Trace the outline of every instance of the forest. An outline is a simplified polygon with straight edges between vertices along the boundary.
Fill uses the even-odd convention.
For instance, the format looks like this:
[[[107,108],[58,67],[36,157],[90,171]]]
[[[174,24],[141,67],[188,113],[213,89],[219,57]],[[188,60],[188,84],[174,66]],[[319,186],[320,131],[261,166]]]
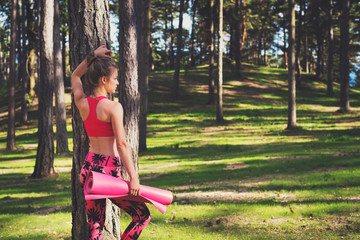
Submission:
[[[124,111],[124,125],[133,160],[142,183],[172,191],[175,199],[165,215],[154,214],[143,239],[303,239],[356,239],[360,236],[359,159],[358,142],[360,138],[360,2],[355,0],[143,0],[81,0],[0,0],[0,203],[7,207],[0,207],[0,239],[85,239],[88,232],[84,207],[85,203],[78,176],[89,147],[89,140],[71,91],[71,74],[89,52],[102,45],[110,48],[119,72],[119,86],[115,94],[108,94],[109,98],[122,104]],[[119,235],[129,218],[113,207],[106,214],[106,239],[119,239]],[[83,80],[84,92],[89,95],[89,88]],[[58,220],[50,220],[52,215],[57,216]],[[50,221],[53,227],[45,225]]]

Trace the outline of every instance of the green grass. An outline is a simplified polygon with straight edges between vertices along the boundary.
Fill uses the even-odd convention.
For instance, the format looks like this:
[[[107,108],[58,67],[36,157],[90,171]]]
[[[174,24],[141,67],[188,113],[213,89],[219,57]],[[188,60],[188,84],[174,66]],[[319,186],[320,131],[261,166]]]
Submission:
[[[199,66],[181,74],[180,99],[174,100],[170,98],[173,71],[153,72],[150,77],[148,124],[148,150],[140,155],[139,165],[142,184],[172,190],[175,198],[165,214],[161,214],[151,205],[152,220],[143,233],[141,239],[313,239],[360,239],[360,152],[359,148],[360,132],[360,88],[350,88],[351,112],[344,114],[337,113],[339,102],[339,85],[335,83],[335,98],[326,97],[326,83],[316,82],[312,74],[302,74],[303,89],[297,91],[297,123],[300,128],[295,131],[287,131],[287,70],[276,69],[244,64],[240,79],[229,69],[224,70],[224,115],[227,123],[220,125],[215,122],[216,107],[207,103],[207,66]],[[26,126],[16,125],[16,142],[19,149],[14,152],[5,151],[6,143],[6,116],[0,117],[0,225],[0,239],[71,239],[71,154],[55,157],[55,167],[58,177],[36,180],[29,178],[35,165],[37,138],[36,106],[30,109],[30,123]],[[121,220],[121,226],[124,230],[131,220],[125,213]],[[69,144],[72,149],[71,119],[68,111]]]

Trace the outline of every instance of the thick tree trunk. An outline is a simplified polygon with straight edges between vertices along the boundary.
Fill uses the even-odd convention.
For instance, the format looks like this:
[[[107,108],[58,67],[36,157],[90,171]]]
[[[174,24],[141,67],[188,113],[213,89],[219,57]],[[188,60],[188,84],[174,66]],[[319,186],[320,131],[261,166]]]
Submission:
[[[295,67],[295,5],[295,0],[289,0],[289,15],[290,19],[289,28],[289,47],[288,51],[289,61],[288,72],[289,76],[288,85],[288,122],[287,129],[292,129],[296,128],[296,90]]]
[[[53,33],[54,11],[54,0],[40,0],[41,8],[41,17],[40,50],[40,69],[39,92],[39,121],[38,134],[39,140],[38,144],[35,168],[32,177],[35,178],[47,177],[56,175],[54,167],[54,150],[53,127],[53,84]]]
[[[16,56],[16,32],[17,10],[18,0],[13,0],[12,3],[11,27],[10,54],[10,76],[8,85],[9,93],[8,117],[8,121],[7,144],[7,150],[15,150],[15,92],[16,70],[16,66],[15,62]]]
[[[101,45],[105,45],[110,49],[110,25],[109,6],[107,0],[97,1],[93,0],[77,1],[68,0],[69,26],[70,66],[72,71],[80,64],[90,51],[95,49]],[[80,184],[80,180],[79,176],[82,165],[89,148],[89,141],[81,118],[79,112],[74,103],[72,94],[72,116],[73,138],[73,160],[71,177],[72,183],[72,239],[79,240],[88,239],[89,232],[86,217],[86,212],[83,191]],[[120,235],[119,223],[120,209],[115,208],[115,211],[106,211],[106,218],[105,227],[103,232],[106,239],[118,239]],[[89,88],[83,80],[84,93],[89,94]],[[107,201],[107,210],[113,209]]]
[[[148,92],[148,85],[149,63],[149,54],[151,33],[150,29],[151,13],[151,0],[145,0],[144,3],[144,14],[142,32],[142,38],[137,40],[141,40],[138,50],[141,50],[142,54],[141,53],[139,59],[141,62],[138,67],[143,69],[139,72],[139,80],[140,102],[141,100],[140,108],[139,131],[139,151],[142,152],[147,149],[146,141],[147,119]]]
[[[218,123],[220,123],[224,121],[223,114],[223,64],[223,49],[222,51],[223,45],[223,0],[219,0],[219,15],[218,36],[218,74],[217,95],[217,110],[216,119]]]
[[[60,45],[60,30],[59,7],[59,0],[54,0],[54,46],[53,44],[54,50],[54,80],[55,102],[56,128],[56,153],[58,154],[65,153],[69,152],[68,147],[68,143],[66,123],[65,95],[64,94],[64,84],[62,62],[62,55]]]
[[[127,142],[131,150],[131,156],[137,172],[138,170],[138,161],[139,139],[139,124],[140,102],[140,98],[138,90],[138,72],[137,49],[136,17],[134,10],[134,4],[133,0],[121,0],[119,4],[119,27],[120,25],[119,34],[119,101],[122,105],[124,110],[124,126],[126,134]],[[124,176],[127,176],[126,171],[123,171]]]
[[[179,20],[179,24],[177,36],[177,46],[176,57],[175,70],[173,79],[172,96],[174,99],[178,98],[179,92],[179,81],[180,67],[180,63],[182,55],[182,44],[183,46],[182,40],[182,36],[183,26],[182,28],[183,20],[184,4],[184,0],[180,0]]]
[[[333,95],[333,64],[334,44],[333,26],[332,22],[333,8],[333,0],[328,0],[327,18],[328,18],[327,24],[328,26],[328,52],[327,71],[327,96],[332,97]]]
[[[209,47],[209,78],[208,82],[209,90],[208,104],[214,104],[215,102],[215,98],[214,87],[215,89],[214,82],[214,61],[215,55],[214,51],[215,47],[215,41],[214,22],[214,0],[210,0],[210,6],[209,17],[210,25],[209,38],[210,42]]]
[[[22,88],[21,115],[21,124],[26,124],[28,119],[27,116],[27,90],[28,76],[26,73],[26,67],[22,66],[26,66],[27,54],[27,48],[26,39],[27,41],[26,34],[26,29],[25,25],[26,21],[26,13],[25,15],[26,9],[25,2],[26,1],[22,0],[21,7],[21,47],[22,45],[21,52],[21,65],[22,67],[20,68],[21,74],[22,84]]]
[[[342,4],[341,21],[340,38],[341,42],[340,49],[340,83],[341,81],[340,90],[340,112],[346,112],[350,111],[349,92],[349,18],[350,0],[343,0]]]

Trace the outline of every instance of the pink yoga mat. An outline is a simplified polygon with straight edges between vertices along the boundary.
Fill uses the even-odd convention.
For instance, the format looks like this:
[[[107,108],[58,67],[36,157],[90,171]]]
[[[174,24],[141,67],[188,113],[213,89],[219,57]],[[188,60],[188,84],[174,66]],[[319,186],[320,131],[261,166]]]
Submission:
[[[146,202],[151,203],[163,214],[166,210],[166,206],[172,203],[173,197],[172,193],[169,191],[144,185],[140,185],[140,191],[141,195],[137,197],[131,197],[128,195],[129,191],[129,182],[122,179],[96,172],[90,171],[86,179],[84,189],[85,199],[90,200],[106,198],[120,198],[123,200],[128,200]]]

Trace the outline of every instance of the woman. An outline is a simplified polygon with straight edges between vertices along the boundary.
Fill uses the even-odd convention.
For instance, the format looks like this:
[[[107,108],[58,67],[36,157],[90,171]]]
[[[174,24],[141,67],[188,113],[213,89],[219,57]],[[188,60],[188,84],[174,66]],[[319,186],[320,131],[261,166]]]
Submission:
[[[72,89],[74,96],[75,105],[79,109],[81,117],[84,122],[85,128],[90,140],[90,148],[83,165],[80,176],[80,181],[83,185],[90,170],[99,172],[121,178],[121,164],[124,166],[130,178],[129,191],[130,196],[139,196],[140,192],[140,186],[138,174],[136,173],[126,140],[123,124],[123,110],[121,104],[110,100],[106,98],[107,93],[115,93],[118,83],[118,72],[115,64],[111,59],[111,52],[104,45],[89,54],[85,60],[76,68],[71,77]],[[137,239],[142,231],[150,220],[150,212],[144,203],[122,200],[111,200],[132,217],[132,221],[122,235],[120,239]],[[86,201],[89,229],[89,239],[102,239],[102,235],[105,219],[105,209],[106,203],[104,198],[99,200],[94,200]],[[86,83],[91,89],[91,93],[88,97],[84,94],[81,78],[86,73]]]

